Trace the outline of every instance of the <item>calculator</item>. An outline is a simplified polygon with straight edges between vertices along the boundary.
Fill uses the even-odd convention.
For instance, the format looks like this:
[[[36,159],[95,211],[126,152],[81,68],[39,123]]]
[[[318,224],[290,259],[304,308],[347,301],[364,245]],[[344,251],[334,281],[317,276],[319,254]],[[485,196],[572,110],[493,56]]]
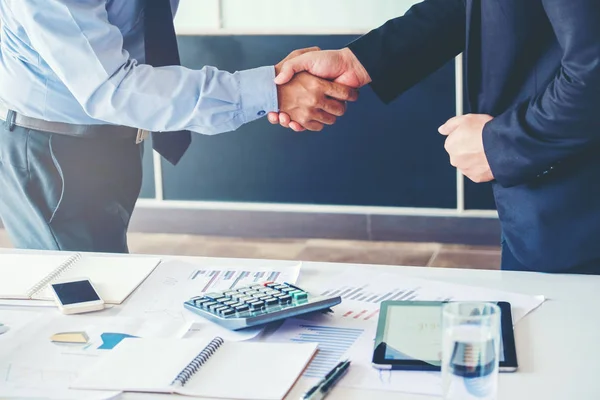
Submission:
[[[296,316],[315,311],[324,311],[342,302],[340,296],[314,296],[294,285],[286,283],[265,282],[222,292],[209,293],[202,296],[193,297],[184,303],[184,307],[230,330],[236,330],[264,324],[287,318]]]

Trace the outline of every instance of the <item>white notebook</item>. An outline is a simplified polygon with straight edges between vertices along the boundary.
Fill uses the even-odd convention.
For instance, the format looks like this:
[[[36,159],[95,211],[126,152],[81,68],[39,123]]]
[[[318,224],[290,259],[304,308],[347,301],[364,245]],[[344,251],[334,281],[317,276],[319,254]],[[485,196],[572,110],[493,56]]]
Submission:
[[[225,342],[221,337],[210,339],[125,339],[89,369],[84,370],[70,388],[78,389],[177,394],[198,397],[258,400],[280,400],[284,398],[305,369],[317,350],[317,343],[302,343]]]
[[[68,253],[63,255],[59,254],[42,255],[38,254],[0,254],[0,299],[17,299],[52,300],[53,298],[48,285],[57,279],[70,278],[87,278],[91,280],[102,299],[109,304],[121,304],[147,277],[156,267],[160,263],[160,259],[147,257],[121,256],[95,256],[90,254]]]

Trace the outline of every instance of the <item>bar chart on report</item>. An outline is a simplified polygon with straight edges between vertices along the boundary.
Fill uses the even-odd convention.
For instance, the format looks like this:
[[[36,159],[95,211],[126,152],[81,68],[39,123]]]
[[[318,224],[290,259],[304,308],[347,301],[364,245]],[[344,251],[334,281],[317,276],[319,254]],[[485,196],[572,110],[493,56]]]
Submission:
[[[388,279],[382,278],[368,279],[366,276],[361,282],[370,281],[366,284],[348,283],[325,290],[321,295],[336,296],[341,296],[344,300],[340,308],[342,318],[366,321],[377,320],[379,312],[379,306],[382,301],[416,301],[420,300],[435,301],[450,301],[452,297],[445,295],[443,291],[428,287],[424,282],[407,281],[402,285],[398,285]]]
[[[322,295],[336,296],[339,295],[344,299],[369,303],[378,304],[385,300],[396,301],[401,301],[424,300],[421,295],[423,294],[422,288],[418,286],[401,288],[374,288],[368,284],[360,286],[342,286],[338,288],[329,289],[323,292]],[[442,301],[447,301],[451,299],[450,297],[439,296],[434,299],[427,295],[427,300]]]
[[[201,292],[207,292],[210,290],[229,290],[239,286],[243,286],[261,282],[277,281],[281,273],[277,271],[255,271],[233,270],[203,270],[196,270],[190,275],[189,279],[198,282]]]
[[[354,344],[359,337],[363,334],[364,330],[354,328],[325,326],[306,324],[302,324],[298,326],[300,332],[290,339],[292,342],[303,343],[318,343],[319,350],[305,371],[304,376],[311,378],[322,378],[339,362],[344,355]]]

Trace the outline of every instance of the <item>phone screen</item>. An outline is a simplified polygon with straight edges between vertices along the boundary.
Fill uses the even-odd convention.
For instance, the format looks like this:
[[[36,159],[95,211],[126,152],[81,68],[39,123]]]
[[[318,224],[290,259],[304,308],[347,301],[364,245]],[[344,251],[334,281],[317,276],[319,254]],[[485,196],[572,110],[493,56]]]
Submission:
[[[53,284],[52,286],[56,293],[60,301],[64,305],[68,305],[78,303],[95,301],[100,300],[98,295],[88,280],[84,280],[82,281],[78,281]]]

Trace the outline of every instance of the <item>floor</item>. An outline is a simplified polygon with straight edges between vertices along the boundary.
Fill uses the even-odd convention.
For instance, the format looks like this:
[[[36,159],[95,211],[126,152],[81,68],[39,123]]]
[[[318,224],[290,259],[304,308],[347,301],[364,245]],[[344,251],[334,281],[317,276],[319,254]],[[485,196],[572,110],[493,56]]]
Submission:
[[[449,245],[434,243],[384,242],[372,242],[314,239],[305,240],[285,239],[245,239],[166,234],[151,234],[131,233],[129,237],[129,244],[131,253],[244,258],[257,258],[370,264],[403,265],[430,267],[491,269],[499,269],[500,261],[500,247]],[[5,231],[0,230],[0,247],[11,247],[10,241]]]

